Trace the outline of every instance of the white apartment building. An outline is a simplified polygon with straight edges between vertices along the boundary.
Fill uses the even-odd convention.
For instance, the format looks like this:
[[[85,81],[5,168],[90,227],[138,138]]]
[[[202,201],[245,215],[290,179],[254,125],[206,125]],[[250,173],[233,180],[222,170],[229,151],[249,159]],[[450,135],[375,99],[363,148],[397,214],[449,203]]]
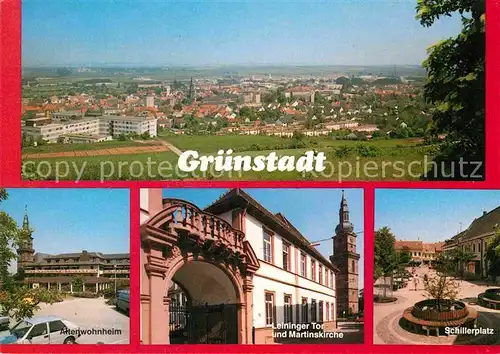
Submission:
[[[99,119],[99,135],[110,135],[115,137],[124,134],[128,134],[135,133],[139,135],[148,132],[152,138],[157,136],[157,118],[150,117],[128,116],[101,116]]]
[[[77,135],[88,137],[97,137],[97,139],[88,139],[84,141],[98,141],[109,140],[105,138],[110,136],[115,137],[124,134],[136,133],[140,135],[148,131],[151,137],[157,136],[157,118],[126,116],[104,116],[74,119],[68,119],[66,114],[63,119],[56,119],[38,118],[27,120],[22,129],[23,134],[27,137],[31,137],[35,140],[42,139],[54,144],[61,136],[72,135],[71,141],[78,141],[75,137]],[[61,116],[56,114],[54,116]]]
[[[85,118],[66,121],[62,121],[52,120],[50,123],[41,125],[36,123],[36,119],[26,121],[26,125],[22,127],[22,132],[28,137],[32,137],[35,141],[41,139],[45,140],[51,143],[56,143],[59,137],[67,134],[90,135],[99,135],[99,119],[94,117],[90,118]]]

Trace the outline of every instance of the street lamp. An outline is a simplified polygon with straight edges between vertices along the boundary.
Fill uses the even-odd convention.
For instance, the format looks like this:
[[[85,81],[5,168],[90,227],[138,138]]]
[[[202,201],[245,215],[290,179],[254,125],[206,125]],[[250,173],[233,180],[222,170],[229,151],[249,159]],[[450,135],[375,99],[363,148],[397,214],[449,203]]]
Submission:
[[[114,266],[114,276],[115,274],[114,289],[115,294],[116,296],[117,286],[117,280],[116,271],[117,267],[115,263]]]

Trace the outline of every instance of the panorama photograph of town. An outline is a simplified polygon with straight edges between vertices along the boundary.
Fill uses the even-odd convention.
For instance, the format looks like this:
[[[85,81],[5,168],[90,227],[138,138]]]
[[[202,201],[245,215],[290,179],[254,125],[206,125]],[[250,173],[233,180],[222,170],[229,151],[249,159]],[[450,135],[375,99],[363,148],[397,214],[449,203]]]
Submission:
[[[376,190],[375,222],[374,295],[374,344],[425,345],[500,345],[500,192],[491,190],[387,190]]]
[[[460,7],[440,8],[424,1],[332,2],[299,1],[290,3],[255,1],[220,2],[140,1],[68,1],[46,2],[27,0],[22,3],[22,179],[27,180],[162,180],[166,179],[279,180],[387,180],[484,179],[484,0],[466,7],[467,17],[458,14]],[[239,168],[217,168],[217,158],[224,158],[227,166],[239,158]],[[314,159],[321,168],[300,170],[297,165]],[[468,45],[468,50],[460,50],[458,45]]]

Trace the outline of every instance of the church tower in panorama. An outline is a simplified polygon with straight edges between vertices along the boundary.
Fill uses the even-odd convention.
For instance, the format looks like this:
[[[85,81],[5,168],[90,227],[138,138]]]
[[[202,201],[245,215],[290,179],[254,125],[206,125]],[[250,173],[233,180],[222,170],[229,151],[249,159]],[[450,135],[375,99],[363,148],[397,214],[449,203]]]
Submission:
[[[356,235],[353,230],[353,226],[349,219],[349,211],[347,202],[343,190],[340,204],[339,217],[339,223],[335,230],[335,236],[333,236],[333,250],[334,254],[330,257],[331,262],[340,270],[336,276],[336,285],[337,309],[339,316],[358,313],[358,264],[360,255],[356,253]]]

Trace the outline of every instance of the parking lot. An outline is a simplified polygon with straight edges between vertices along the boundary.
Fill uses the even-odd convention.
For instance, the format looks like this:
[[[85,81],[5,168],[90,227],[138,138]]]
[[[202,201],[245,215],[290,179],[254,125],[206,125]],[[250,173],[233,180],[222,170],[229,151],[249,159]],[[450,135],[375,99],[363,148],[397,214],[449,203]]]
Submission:
[[[45,316],[49,315],[62,317],[72,322],[83,330],[93,330],[93,332],[98,332],[98,330],[113,331],[113,335],[95,333],[91,335],[83,335],[76,342],[80,344],[129,344],[129,317],[122,313],[117,311],[114,306],[108,306],[103,298],[93,298],[89,299],[85,298],[71,298],[61,302],[50,305],[44,303],[40,305],[40,310],[35,313],[35,316]]]

